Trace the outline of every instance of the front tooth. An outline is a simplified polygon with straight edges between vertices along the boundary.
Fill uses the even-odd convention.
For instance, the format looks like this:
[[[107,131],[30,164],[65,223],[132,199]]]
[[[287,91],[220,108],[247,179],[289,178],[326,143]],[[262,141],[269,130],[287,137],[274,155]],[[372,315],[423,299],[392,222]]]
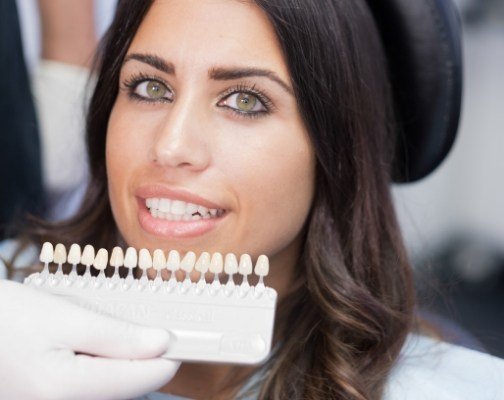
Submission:
[[[45,242],[42,247],[40,255],[40,261],[44,263],[50,263],[53,261],[54,253],[53,245],[49,242]]]
[[[140,269],[145,270],[146,270],[152,267],[153,261],[150,253],[148,249],[142,248],[139,252],[139,256],[138,265]]]
[[[224,270],[226,274],[230,275],[234,274],[238,272],[238,264],[237,259],[235,255],[231,253],[227,253],[225,257],[224,266]]]
[[[268,275],[269,269],[269,261],[266,255],[260,255],[257,260],[254,272],[257,276],[261,276],[263,277],[267,275]]]
[[[91,245],[86,245],[82,253],[81,259],[80,263],[86,266],[87,267],[93,264],[95,257],[95,251],[93,246]]]
[[[166,258],[164,252],[160,249],[155,249],[153,255],[153,268],[157,271],[163,270],[166,266]]]
[[[69,264],[75,265],[79,263],[81,259],[81,249],[79,245],[75,243],[71,245],[68,255],[67,260]]]
[[[207,208],[203,206],[199,206],[197,212],[198,210],[198,212],[202,217],[206,215],[208,212],[208,208]]]
[[[108,260],[108,252],[106,249],[102,248],[100,249],[99,249],[94,260],[93,265],[95,268],[102,271],[106,269],[107,264]]]
[[[60,243],[58,243],[55,247],[54,251],[53,262],[58,264],[62,264],[66,262],[67,256],[66,249],[64,245]]]
[[[182,215],[175,215],[177,214],[173,215],[173,220],[176,221],[180,221],[182,219]]]
[[[191,215],[197,212],[199,206],[195,204],[191,203],[187,203],[185,211],[186,214],[190,214]]]
[[[123,251],[121,247],[114,247],[112,251],[112,252],[109,263],[112,267],[119,267],[123,266],[124,260],[124,255]]]
[[[216,216],[217,212],[217,209],[210,209],[209,211],[211,215],[212,216]]]
[[[161,198],[159,201],[159,210],[165,213],[166,213],[170,212],[171,204],[170,200],[165,198]]]
[[[190,251],[185,254],[185,255],[180,264],[180,269],[184,270],[185,272],[189,273],[193,270],[195,262],[196,262],[196,255],[194,252]]]
[[[210,264],[211,259],[210,258],[210,254],[207,252],[203,252],[198,259],[195,265],[195,270],[204,274],[208,271]]]
[[[187,203],[183,201],[177,200],[173,200],[171,206],[170,212],[173,214],[178,215],[182,215],[185,213],[186,205]]]
[[[252,261],[250,255],[246,254],[242,254],[240,258],[239,266],[238,269],[240,274],[243,275],[250,275],[252,272]]]
[[[221,253],[216,252],[212,254],[210,265],[209,269],[211,270],[209,271],[215,274],[219,274],[222,273],[223,269],[223,258]]]
[[[197,214],[195,215],[193,215],[191,219],[191,220],[195,221],[196,220],[200,220],[201,218],[201,216]]]
[[[173,272],[179,269],[180,265],[180,256],[177,250],[171,250],[169,253],[166,266],[168,270],[172,271]]]
[[[160,200],[159,198],[152,198],[152,204],[151,202],[152,209],[157,209],[159,208],[159,204]]]
[[[124,260],[124,266],[129,269],[134,269],[137,265],[137,261],[138,261],[136,249],[132,247],[128,247],[126,251],[125,257]]]
[[[191,215],[186,213],[186,214],[183,215],[182,220],[187,221],[188,221],[192,220],[192,216]]]
[[[151,211],[151,215],[156,218],[157,218],[159,214],[159,210],[156,208],[152,208]]]

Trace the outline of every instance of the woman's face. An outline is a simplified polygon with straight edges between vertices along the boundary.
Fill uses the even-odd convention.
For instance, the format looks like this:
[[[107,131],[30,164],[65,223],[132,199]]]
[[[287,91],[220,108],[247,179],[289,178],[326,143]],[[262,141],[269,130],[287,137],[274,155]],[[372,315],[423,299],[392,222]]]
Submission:
[[[128,244],[137,248],[189,251],[248,253],[255,257],[263,253],[270,257],[271,273],[288,273],[299,253],[300,232],[309,212],[314,192],[315,161],[313,152],[294,97],[289,75],[277,38],[265,14],[254,4],[232,0],[186,1],[155,1],[132,42],[121,70],[119,93],[109,120],[107,136],[107,169],[112,210],[120,231]]]

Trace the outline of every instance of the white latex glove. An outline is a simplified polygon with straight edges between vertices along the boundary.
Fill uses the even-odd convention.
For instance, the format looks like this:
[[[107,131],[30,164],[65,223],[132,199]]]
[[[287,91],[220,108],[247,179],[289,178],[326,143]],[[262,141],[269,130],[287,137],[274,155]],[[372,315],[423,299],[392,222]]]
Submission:
[[[169,335],[165,330],[138,326],[86,310],[65,300],[12,281],[0,280],[0,399],[65,399],[82,400],[129,399],[156,390],[171,379],[179,367],[178,362],[157,358],[166,351],[169,345]]]

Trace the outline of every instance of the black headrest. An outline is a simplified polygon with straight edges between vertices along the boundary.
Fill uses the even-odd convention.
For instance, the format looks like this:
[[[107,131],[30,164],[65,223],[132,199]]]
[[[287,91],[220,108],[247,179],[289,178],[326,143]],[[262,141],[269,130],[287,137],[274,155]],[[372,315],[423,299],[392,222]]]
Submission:
[[[417,180],[427,175],[439,165],[448,153],[454,141],[458,126],[462,92],[462,68],[461,33],[459,15],[451,0],[368,0],[368,4],[373,13],[378,25],[389,63],[389,71],[392,82],[396,109],[399,119],[399,137],[393,179],[397,182],[409,182]]]

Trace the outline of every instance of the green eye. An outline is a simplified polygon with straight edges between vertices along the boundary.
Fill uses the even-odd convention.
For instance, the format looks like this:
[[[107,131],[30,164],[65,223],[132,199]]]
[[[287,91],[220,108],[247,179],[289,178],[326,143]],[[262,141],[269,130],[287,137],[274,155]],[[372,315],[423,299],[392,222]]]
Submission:
[[[251,93],[240,91],[242,92],[236,92],[230,95],[223,100],[221,104],[239,112],[243,114],[257,114],[267,112],[267,108],[266,108],[261,100],[255,95]]]
[[[258,100],[256,96],[246,93],[239,93],[236,97],[236,105],[237,107],[240,111],[249,112],[253,110]]]
[[[167,91],[166,87],[165,87],[158,82],[154,81],[149,81],[147,84],[146,90],[149,97],[158,99],[158,98],[163,98]]]
[[[147,80],[142,82],[137,85],[134,91],[137,95],[148,100],[166,100],[171,101],[173,95],[171,91],[167,88],[165,84],[156,80]]]

